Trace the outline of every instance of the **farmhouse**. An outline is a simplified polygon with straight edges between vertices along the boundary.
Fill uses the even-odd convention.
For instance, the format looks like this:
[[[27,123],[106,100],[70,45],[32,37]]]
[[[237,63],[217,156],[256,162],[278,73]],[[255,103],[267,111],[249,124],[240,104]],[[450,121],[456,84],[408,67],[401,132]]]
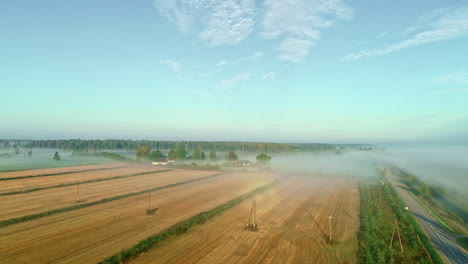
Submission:
[[[250,166],[252,165],[249,160],[239,160],[237,161],[232,165],[237,166],[241,166],[239,167],[246,166]]]
[[[166,158],[157,158],[152,161],[153,166],[154,165],[166,165],[166,164],[174,162],[173,160]]]

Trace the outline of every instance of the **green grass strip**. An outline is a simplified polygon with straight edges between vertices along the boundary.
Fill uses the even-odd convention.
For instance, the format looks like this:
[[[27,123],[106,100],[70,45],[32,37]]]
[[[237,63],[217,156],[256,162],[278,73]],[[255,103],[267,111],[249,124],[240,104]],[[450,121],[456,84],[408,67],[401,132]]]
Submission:
[[[218,173],[212,175],[200,178],[192,179],[184,181],[148,189],[136,192],[106,198],[92,202],[88,203],[78,204],[71,206],[34,214],[20,217],[6,220],[0,221],[0,228],[14,224],[37,219],[43,217],[60,213],[67,212],[96,205],[101,204],[108,202],[142,194],[154,191],[173,187],[177,186],[191,183],[208,179],[220,176],[226,173]]]
[[[454,232],[436,213],[432,211],[432,209],[427,206],[420,198],[411,192],[409,192],[415,199],[416,201],[424,207],[426,211],[430,213],[433,218],[442,226],[448,231],[453,232]]]
[[[79,184],[83,184],[96,182],[112,180],[125,178],[150,174],[166,172],[170,171],[172,170],[156,170],[158,171],[145,172],[134,174],[115,176],[116,177],[102,178],[96,179],[77,182],[62,184],[50,186],[34,188],[17,191],[13,191],[4,193],[0,193],[0,196],[11,195],[26,193],[43,190],[55,188],[59,188],[64,187],[71,186]]]
[[[459,237],[461,238],[457,238],[457,242],[466,250],[468,250],[468,237]]]
[[[124,250],[112,256],[107,258],[101,263],[108,264],[114,264],[125,262],[140,255],[140,254],[158,246],[165,240],[182,235],[195,226],[203,224],[214,217],[235,206],[247,199],[266,190],[278,182],[274,180],[274,182],[266,184],[238,197],[233,199],[214,208],[196,215],[173,225],[155,235],[149,237],[141,241],[136,245],[130,248]]]
[[[428,238],[426,234],[422,229],[416,219],[412,213],[408,213],[407,215],[406,213],[407,218],[413,227],[416,233],[420,238],[422,243],[429,253],[432,259],[433,263],[439,264],[443,264],[444,263],[437,252],[432,245],[429,238]],[[386,185],[397,201],[401,208],[405,208],[406,206],[392,184],[388,183]]]
[[[77,171],[64,172],[58,173],[42,174],[34,175],[22,176],[7,178],[0,178],[0,181],[14,180],[19,179],[31,178],[38,177],[43,177],[60,175],[77,173],[95,171],[108,170],[113,169],[124,168],[129,166],[122,166],[120,167],[104,168],[96,169],[92,169]]]

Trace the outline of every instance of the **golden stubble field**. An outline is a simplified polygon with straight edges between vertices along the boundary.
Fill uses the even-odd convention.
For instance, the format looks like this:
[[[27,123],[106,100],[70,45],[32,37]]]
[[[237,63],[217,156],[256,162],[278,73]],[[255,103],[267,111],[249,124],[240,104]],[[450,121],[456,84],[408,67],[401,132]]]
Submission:
[[[170,169],[170,171],[158,172],[119,179],[80,184],[80,198],[86,203],[193,179],[199,180],[151,192],[151,209],[159,208],[154,215],[146,216],[150,196],[145,193],[10,225],[0,228],[0,263],[96,263],[136,244],[142,240],[194,215],[208,210],[277,179],[283,179],[271,188],[242,203],[183,235],[147,252],[132,261],[136,263],[354,263],[357,247],[356,234],[358,226],[358,188],[352,180],[329,177],[288,177],[268,172],[225,172],[218,176],[203,178],[221,173],[217,171]],[[12,195],[0,196],[0,221],[75,205],[76,186],[69,186]],[[78,179],[97,179],[167,169],[150,166],[137,166],[119,163],[112,164],[11,172],[23,176],[51,173],[76,172],[68,174],[30,178],[38,186],[55,185],[59,182],[74,182]],[[260,227],[260,232],[244,231],[253,198],[257,201],[257,220]],[[337,244],[329,245],[309,213],[316,219],[319,227],[327,232],[329,228],[328,216],[333,215],[332,227]],[[75,171],[98,169],[106,170],[79,172]],[[7,181],[0,181],[0,191],[2,187]],[[8,173],[2,173],[2,177],[9,177]]]
[[[222,175],[152,192],[151,197],[152,208],[160,208],[155,215],[147,216],[145,211],[148,207],[148,194],[142,194],[40,218],[0,228],[0,263],[95,263],[122,250],[132,246],[142,240],[163,230],[176,223],[221,204],[274,180],[275,176],[268,173],[236,173],[230,172]],[[188,170],[175,169],[171,171],[80,185],[82,198],[88,201],[94,199],[132,192],[220,173],[216,171]],[[69,191],[66,187],[1,197],[0,204],[2,218],[7,219],[71,205],[74,199],[73,185]],[[41,177],[45,181],[53,180],[53,176]]]
[[[356,262],[357,243],[359,195],[357,184],[347,179],[328,177],[294,177],[283,181],[275,187],[244,202],[234,208],[172,241],[141,255],[131,263],[352,263]],[[251,204],[256,199],[257,209],[257,222],[259,226],[259,232],[254,232],[243,230],[249,219]],[[326,243],[327,238],[323,235],[322,231],[329,235],[330,228],[328,216],[332,216],[332,238],[338,242],[332,245]],[[317,221],[318,225],[314,223],[312,217]]]

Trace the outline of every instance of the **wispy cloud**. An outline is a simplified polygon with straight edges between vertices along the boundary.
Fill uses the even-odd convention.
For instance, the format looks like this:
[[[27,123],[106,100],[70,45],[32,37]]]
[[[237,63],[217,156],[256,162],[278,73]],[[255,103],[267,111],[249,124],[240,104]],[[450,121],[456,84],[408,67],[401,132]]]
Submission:
[[[361,59],[365,58],[385,55],[402,49],[421,45],[429,43],[442,41],[456,38],[468,35],[468,6],[449,9],[438,9],[429,14],[420,17],[415,24],[403,32],[403,34],[413,34],[410,37],[395,43],[386,46],[382,48],[368,49],[362,50],[345,56],[340,59],[343,61],[348,61]]]
[[[439,84],[458,85],[468,85],[468,71],[459,71],[453,73],[447,74],[439,77],[433,80],[433,82]]]
[[[173,72],[180,75],[181,73],[182,68],[182,64],[176,61],[167,59],[169,60],[162,60],[161,63],[162,64],[169,66]]]
[[[215,68],[214,70],[208,71],[199,72],[197,75],[202,78],[206,78],[210,77],[215,74],[219,72],[219,68]]]
[[[255,61],[260,58],[264,56],[264,53],[262,52],[256,52],[250,56],[238,58],[233,60],[221,60],[217,63],[216,67],[220,67],[226,65],[233,64],[237,64],[251,61]]]
[[[261,77],[262,80],[272,80],[276,79],[276,72],[268,72],[270,73],[263,74]]]
[[[220,84],[218,86],[220,89],[225,90],[229,90],[235,88],[240,82],[249,80],[252,78],[252,74],[248,73],[241,73],[243,74],[239,74],[235,75],[229,79],[221,80]]]
[[[295,63],[302,63],[309,54],[310,48],[314,46],[320,38],[322,29],[333,27],[338,19],[350,19],[352,10],[340,0],[266,0],[265,4],[266,8],[265,14],[263,20],[263,37],[273,39],[279,39],[280,43],[276,48],[279,54],[279,59]]]
[[[434,79],[433,78],[433,83],[439,86],[443,86],[444,88],[445,89],[434,90],[433,93],[443,94],[448,93],[468,93],[468,71],[462,71],[464,70],[460,71],[459,71],[443,75]]]
[[[181,32],[194,34],[197,41],[200,41],[210,46],[215,46],[227,44],[234,44],[238,43],[247,37],[253,30],[255,23],[255,13],[256,9],[254,0],[239,0],[235,1],[215,0],[155,0],[154,5],[161,15],[165,17],[170,21],[177,25]]]
[[[454,88],[452,89],[448,89],[434,90],[433,93],[443,94],[450,93],[468,93],[468,88]]]
[[[191,89],[193,90],[188,90],[188,92],[194,95],[204,98],[210,98],[214,96],[212,92],[202,89]]]

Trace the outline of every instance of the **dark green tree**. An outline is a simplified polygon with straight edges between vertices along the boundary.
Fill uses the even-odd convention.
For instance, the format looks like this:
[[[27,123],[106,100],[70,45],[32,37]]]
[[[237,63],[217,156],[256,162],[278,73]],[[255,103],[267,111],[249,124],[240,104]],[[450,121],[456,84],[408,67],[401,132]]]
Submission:
[[[176,151],[176,158],[179,159],[185,159],[187,155],[187,151],[183,148],[182,147],[178,147]]]
[[[217,157],[215,150],[211,150],[209,154],[209,159],[211,160],[215,160]]]
[[[257,162],[265,164],[266,163],[270,162],[271,160],[271,156],[268,155],[264,153],[262,153],[256,156],[256,158]]]
[[[15,153],[17,156],[20,152],[19,147],[15,144],[13,145],[15,152]]]
[[[234,152],[236,151],[229,151],[228,156],[227,154],[227,159],[230,160],[238,160],[238,157],[236,153]]]
[[[56,151],[53,157],[54,160],[59,161],[61,160],[61,156],[60,156],[58,151]]]
[[[168,154],[168,158],[172,160],[176,159],[177,158],[177,154],[174,149],[171,149]]]
[[[154,150],[156,151],[152,151],[150,154],[149,158],[152,160],[159,158],[165,158],[165,155],[159,150]]]
[[[32,149],[30,149],[28,153],[28,157],[31,157],[32,155]]]
[[[206,159],[206,153],[205,152],[201,152],[201,159],[204,160]]]
[[[420,191],[423,196],[427,198],[430,198],[431,194],[430,193],[430,189],[427,183],[423,182],[421,184]]]
[[[140,146],[136,151],[136,156],[137,160],[147,160],[149,158],[150,152],[150,148],[146,146]]]
[[[193,151],[192,155],[192,159],[195,160],[201,160],[202,158],[202,151],[201,149],[197,149]]]

